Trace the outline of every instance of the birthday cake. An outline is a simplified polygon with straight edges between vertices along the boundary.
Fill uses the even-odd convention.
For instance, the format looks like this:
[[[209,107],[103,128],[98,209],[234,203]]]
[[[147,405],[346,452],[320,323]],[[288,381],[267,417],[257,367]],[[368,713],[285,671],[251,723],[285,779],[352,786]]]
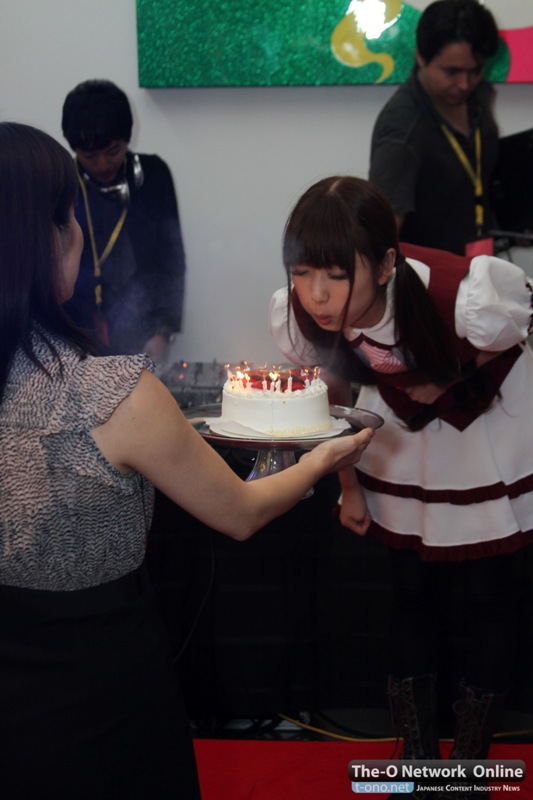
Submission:
[[[279,372],[265,369],[228,372],[228,378],[223,387],[220,422],[234,422],[265,435],[276,437],[300,436],[329,430],[332,426],[326,385],[318,376],[318,370],[308,370],[292,369]]]

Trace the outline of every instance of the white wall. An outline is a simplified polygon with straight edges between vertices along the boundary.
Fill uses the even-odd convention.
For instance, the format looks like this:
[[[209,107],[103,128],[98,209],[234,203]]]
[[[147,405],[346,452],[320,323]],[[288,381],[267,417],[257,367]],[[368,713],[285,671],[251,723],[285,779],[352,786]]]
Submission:
[[[184,331],[179,335],[174,356],[194,361],[279,361],[279,354],[268,338],[266,312],[271,292],[285,281],[280,256],[280,241],[287,214],[301,192],[316,179],[339,172],[367,176],[370,135],[375,117],[395,88],[374,86],[194,89],[142,89],[138,88],[135,1],[127,0],[0,0],[0,118],[36,124],[63,142],[60,127],[61,108],[66,93],[80,81],[90,78],[107,78],[117,83],[130,96],[135,118],[133,147],[141,151],[159,153],[169,164],[176,183],[187,256],[188,270]],[[503,135],[532,127],[533,85],[499,85],[497,115]]]

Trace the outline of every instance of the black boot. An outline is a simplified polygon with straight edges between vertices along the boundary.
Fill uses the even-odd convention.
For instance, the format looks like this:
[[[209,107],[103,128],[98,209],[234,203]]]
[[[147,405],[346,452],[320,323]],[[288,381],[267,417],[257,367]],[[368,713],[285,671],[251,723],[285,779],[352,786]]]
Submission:
[[[402,759],[440,759],[439,744],[436,726],[436,695],[435,691],[436,675],[430,675],[400,679],[393,677],[389,677],[387,691],[390,703],[392,716],[397,735],[403,739]]]
[[[403,746],[400,758],[404,760],[421,759],[440,759],[439,743],[436,727],[436,696],[435,691],[436,675],[425,675],[400,679],[390,676],[387,689],[393,722],[398,737],[403,739]],[[427,800],[430,793],[416,790],[410,794],[403,794],[401,798],[409,798],[413,800]],[[431,800],[439,800],[438,793],[431,793]]]
[[[504,705],[505,693],[499,694],[460,683],[459,692],[459,699],[453,704],[453,710],[456,717],[456,729],[454,742],[449,759],[462,760],[468,759],[483,760],[487,758],[493,736],[501,719]],[[473,800],[474,798],[489,797],[488,790],[481,789],[464,792],[454,792],[454,800]],[[479,780],[476,785],[481,786]]]

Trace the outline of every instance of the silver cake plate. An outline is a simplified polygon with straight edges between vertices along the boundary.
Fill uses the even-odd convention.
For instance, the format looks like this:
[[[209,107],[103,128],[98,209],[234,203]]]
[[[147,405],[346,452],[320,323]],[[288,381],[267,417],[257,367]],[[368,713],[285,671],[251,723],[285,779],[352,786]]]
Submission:
[[[321,434],[314,434],[303,437],[292,437],[270,438],[251,430],[243,432],[243,428],[235,435],[221,432],[217,433],[211,426],[220,431],[228,429],[226,425],[221,429],[217,423],[221,414],[221,402],[182,409],[185,416],[203,437],[207,441],[214,445],[257,450],[257,458],[247,481],[255,480],[280,471],[296,463],[295,450],[310,450],[326,439],[338,436],[349,435],[368,427],[378,430],[384,423],[383,418],[375,413],[358,407],[353,408],[337,405],[329,405],[329,411],[335,427]],[[305,497],[311,496],[313,492],[312,488]],[[335,421],[343,422],[335,426]]]

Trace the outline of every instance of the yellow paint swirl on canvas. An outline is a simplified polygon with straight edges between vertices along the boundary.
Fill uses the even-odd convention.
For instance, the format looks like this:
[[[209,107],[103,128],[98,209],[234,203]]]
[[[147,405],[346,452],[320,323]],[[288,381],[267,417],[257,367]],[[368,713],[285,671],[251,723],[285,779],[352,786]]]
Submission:
[[[350,67],[361,67],[374,62],[382,66],[382,73],[376,82],[380,82],[386,79],[394,70],[394,59],[386,52],[377,53],[369,50],[366,43],[368,39],[378,38],[384,30],[394,23],[400,14],[402,4],[402,0],[351,0],[348,10],[343,18],[334,29],[331,39],[331,46],[334,56],[343,64]]]

